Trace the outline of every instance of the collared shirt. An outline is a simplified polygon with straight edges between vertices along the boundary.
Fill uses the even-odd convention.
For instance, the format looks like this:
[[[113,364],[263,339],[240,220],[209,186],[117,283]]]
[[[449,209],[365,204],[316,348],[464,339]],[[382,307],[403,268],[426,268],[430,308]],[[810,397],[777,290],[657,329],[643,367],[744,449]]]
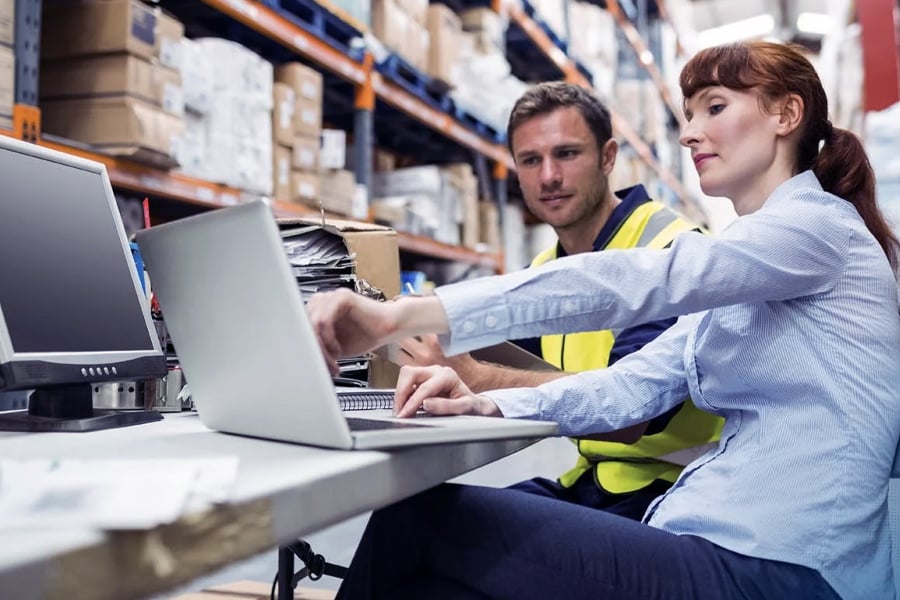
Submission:
[[[506,417],[556,420],[564,436],[610,431],[647,420],[690,396],[698,407],[726,418],[719,445],[686,467],[673,487],[647,510],[646,523],[677,534],[695,534],[740,554],[804,565],[819,571],[843,598],[894,598],[887,516],[888,480],[900,431],[900,321],[896,282],[887,260],[851,204],[824,191],[809,170],[781,184],[757,212],[741,217],[717,237],[685,233],[667,250],[634,249],[581,254],[553,261],[539,268],[437,289],[451,327],[443,341],[450,354],[526,335],[615,327],[675,315],[686,315],[653,342],[607,369],[576,374],[532,389],[500,390],[489,394]]]

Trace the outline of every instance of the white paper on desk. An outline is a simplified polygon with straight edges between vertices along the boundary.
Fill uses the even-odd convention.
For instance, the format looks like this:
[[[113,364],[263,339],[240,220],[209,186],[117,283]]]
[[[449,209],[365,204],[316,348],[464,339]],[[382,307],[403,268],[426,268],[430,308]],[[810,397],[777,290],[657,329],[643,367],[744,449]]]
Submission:
[[[0,530],[85,528],[104,529],[147,529],[175,520],[187,511],[198,510],[212,503],[226,501],[230,496],[237,469],[237,459],[229,457],[220,459],[177,460],[161,459],[133,460],[0,460]]]

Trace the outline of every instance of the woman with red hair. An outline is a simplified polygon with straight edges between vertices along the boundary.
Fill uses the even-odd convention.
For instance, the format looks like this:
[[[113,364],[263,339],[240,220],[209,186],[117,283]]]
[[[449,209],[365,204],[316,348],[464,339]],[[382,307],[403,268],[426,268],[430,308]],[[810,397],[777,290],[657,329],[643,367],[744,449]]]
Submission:
[[[434,414],[472,414],[557,421],[561,434],[579,438],[649,420],[689,396],[699,408],[726,418],[719,445],[687,466],[672,488],[650,506],[641,523],[576,505],[511,490],[445,484],[373,514],[338,598],[604,598],[651,599],[894,598],[887,514],[888,481],[900,431],[900,318],[897,287],[898,244],[875,203],[873,174],[858,138],[828,122],[826,97],[812,65],[792,46],[754,41],[703,50],[688,62],[681,75],[686,121],[680,142],[690,149],[704,193],[730,199],[740,217],[717,237],[683,233],[669,248],[586,253],[560,259],[540,268],[438,288],[435,295],[379,304],[344,291],[314,297],[308,308],[327,361],[416,334],[439,332],[448,355],[516,337],[624,326],[684,314],[658,339],[606,369],[576,374],[541,386],[474,394],[446,367],[404,368],[398,382],[395,407],[401,417],[422,409]]]

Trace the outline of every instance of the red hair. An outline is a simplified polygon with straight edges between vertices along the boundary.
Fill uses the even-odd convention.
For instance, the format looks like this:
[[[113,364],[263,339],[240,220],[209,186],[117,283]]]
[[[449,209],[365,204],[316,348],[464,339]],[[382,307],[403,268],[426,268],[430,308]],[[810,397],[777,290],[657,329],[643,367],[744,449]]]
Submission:
[[[774,101],[793,93],[802,99],[804,108],[795,167],[796,172],[812,169],[825,190],[850,202],[855,208],[884,251],[893,269],[897,272],[900,259],[900,243],[883,217],[875,198],[875,177],[861,141],[850,131],[833,127],[828,119],[827,98],[820,80],[812,65],[794,45],[756,41],[731,44],[702,50],[690,59],[681,72],[680,82],[683,98],[688,99],[704,87],[717,86],[746,91],[752,89],[758,92],[763,108],[767,109]]]

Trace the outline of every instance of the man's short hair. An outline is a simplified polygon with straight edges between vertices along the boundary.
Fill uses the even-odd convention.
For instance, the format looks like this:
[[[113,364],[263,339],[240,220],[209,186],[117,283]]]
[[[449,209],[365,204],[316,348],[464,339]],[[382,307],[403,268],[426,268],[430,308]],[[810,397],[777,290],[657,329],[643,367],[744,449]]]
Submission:
[[[508,148],[512,151],[512,140],[514,131],[526,121],[536,116],[546,114],[560,108],[569,107],[576,107],[584,118],[594,136],[599,148],[612,137],[612,128],[609,110],[588,90],[580,86],[560,81],[540,83],[527,91],[514,103],[508,122],[507,133]]]

